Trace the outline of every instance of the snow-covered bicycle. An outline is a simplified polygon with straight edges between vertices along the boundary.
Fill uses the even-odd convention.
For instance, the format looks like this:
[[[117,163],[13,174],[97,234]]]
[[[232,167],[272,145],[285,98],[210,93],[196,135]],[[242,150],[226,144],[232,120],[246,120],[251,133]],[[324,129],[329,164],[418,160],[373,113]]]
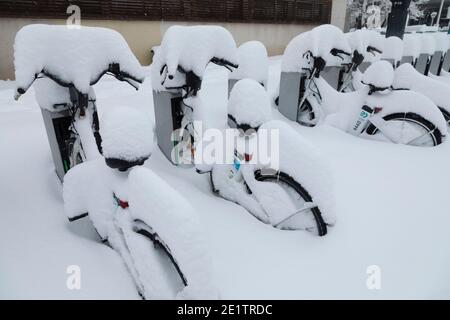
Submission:
[[[271,108],[269,96],[262,86],[256,81],[249,79],[237,81],[231,92],[228,107],[229,117],[236,127],[235,131],[236,141],[234,149],[225,151],[234,154],[233,163],[223,164],[218,163],[213,166],[210,175],[212,188],[215,193],[226,199],[240,204],[261,221],[283,230],[307,230],[320,236],[326,235],[328,226],[334,224],[333,201],[331,176],[323,159],[316,149],[301,137],[297,132],[284,122],[276,120],[271,120]],[[262,148],[274,151],[273,157],[279,157],[279,165],[272,163],[264,163],[261,157]],[[279,140],[272,140],[270,134],[278,134]]]
[[[336,27],[324,25],[302,34],[293,39],[286,48],[282,62],[282,79],[285,74],[283,86],[280,90],[280,106],[279,110],[289,118],[305,126],[313,127],[326,121],[342,130],[358,136],[401,144],[420,146],[434,146],[440,144],[447,131],[446,122],[441,112],[431,100],[422,94],[408,90],[393,90],[394,78],[393,66],[388,61],[379,61],[372,64],[365,72],[361,80],[362,85],[357,87],[355,92],[343,93],[339,92],[330,86],[320,75],[326,66],[335,66],[337,59],[344,63],[345,58],[351,49],[344,34]],[[292,95],[291,82],[295,84],[298,95]]]
[[[19,31],[16,38],[15,51],[15,62],[17,89],[14,99],[18,99],[34,84],[35,95],[38,103],[42,110],[57,173],[61,180],[63,176],[69,169],[82,162],[100,157],[101,153],[101,141],[95,95],[93,87],[105,74],[113,75],[117,79],[128,83],[137,90],[144,79],[144,74],[139,63],[120,34],[110,29],[84,27],[78,30],[72,30],[62,26],[36,25],[29,25]],[[86,51],[72,50],[73,42]]]
[[[64,205],[67,216],[71,220],[87,212],[101,238],[121,255],[134,281],[141,296],[146,299],[171,299],[175,298],[194,299],[209,299],[219,297],[211,279],[211,262],[199,220],[193,208],[187,200],[150,169],[141,166],[151,155],[154,143],[152,126],[148,115],[135,109],[121,107],[105,115],[101,127],[103,152],[104,157],[85,162],[69,170],[64,179]]]
[[[160,47],[156,50],[152,67],[152,83],[154,91],[172,91],[182,94],[176,117],[180,120],[178,126],[173,133],[172,140],[176,142],[172,151],[172,159],[174,163],[192,164],[194,160],[194,155],[197,141],[200,134],[195,126],[195,120],[205,123],[205,116],[207,112],[203,109],[202,101],[199,93],[201,89],[204,74],[209,62],[224,67],[231,71],[237,67],[237,51],[236,44],[232,36],[226,29],[216,26],[194,26],[190,27],[174,26],[167,30],[164,36]]]
[[[440,144],[447,131],[446,122],[440,111],[433,102],[421,94],[406,90],[393,90],[392,86],[394,82],[394,71],[391,64],[385,61],[380,61],[373,64],[368,68],[362,77],[363,86],[354,92],[346,93],[339,93],[328,85],[319,75],[326,63],[322,58],[309,55],[313,61],[313,68],[307,72],[302,90],[303,94],[299,102],[297,112],[297,120],[300,124],[312,127],[324,121],[326,117],[332,115],[333,123],[344,130],[356,136],[370,137],[395,143],[418,146],[435,146]]]
[[[339,86],[338,91],[343,92],[349,92],[353,91],[360,86],[360,80],[363,73],[371,63],[378,61],[381,57],[384,38],[377,32],[370,30],[357,30],[346,34],[345,35],[351,50],[351,62],[343,65],[342,72],[340,73]]]

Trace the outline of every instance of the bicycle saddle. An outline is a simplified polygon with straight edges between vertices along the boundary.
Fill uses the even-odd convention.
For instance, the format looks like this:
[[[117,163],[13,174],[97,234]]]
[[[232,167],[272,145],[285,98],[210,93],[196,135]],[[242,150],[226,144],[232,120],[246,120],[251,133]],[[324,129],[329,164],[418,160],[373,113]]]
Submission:
[[[262,124],[271,119],[271,110],[270,99],[265,89],[260,84],[260,83],[252,79],[247,78],[239,81],[236,83],[231,91],[228,106],[228,118],[235,123],[237,128],[242,130],[245,132],[250,129],[254,129],[256,131]]]
[[[394,81],[394,70],[392,66],[389,62],[385,61],[379,61],[372,64],[365,72],[362,79],[362,83],[370,87],[370,93],[378,91],[383,91],[387,89],[391,88]]]
[[[124,172],[133,167],[143,165],[146,160],[151,156],[149,155],[150,156],[140,158],[134,161],[130,161],[116,158],[105,158],[105,161],[108,167],[119,170],[119,171]]]

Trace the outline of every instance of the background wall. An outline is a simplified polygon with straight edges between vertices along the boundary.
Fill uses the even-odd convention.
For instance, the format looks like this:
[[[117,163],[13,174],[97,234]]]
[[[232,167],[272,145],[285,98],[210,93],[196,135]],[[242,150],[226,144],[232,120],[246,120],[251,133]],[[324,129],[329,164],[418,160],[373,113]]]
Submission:
[[[176,24],[182,24],[191,25],[196,23],[149,21],[90,20],[82,19],[82,25],[87,26],[95,26],[111,28],[121,33],[127,41],[136,56],[143,65],[147,65],[151,63],[151,56],[150,51],[152,47],[160,44],[162,36],[169,26]],[[232,33],[238,45],[249,40],[259,40],[265,44],[270,55],[282,54],[289,41],[295,36],[314,27],[316,25],[282,24],[231,23],[215,23],[225,27]],[[14,39],[17,32],[21,28],[26,25],[34,23],[55,24],[63,25],[67,21],[60,19],[39,19],[17,18],[0,18],[0,79],[14,79],[13,52]],[[343,29],[344,28],[346,8],[346,0],[333,0],[332,14],[331,23]]]

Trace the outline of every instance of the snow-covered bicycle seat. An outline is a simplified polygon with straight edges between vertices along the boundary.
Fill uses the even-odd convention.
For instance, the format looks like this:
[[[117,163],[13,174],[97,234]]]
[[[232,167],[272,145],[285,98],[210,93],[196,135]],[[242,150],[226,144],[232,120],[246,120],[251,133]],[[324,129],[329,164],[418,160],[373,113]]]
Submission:
[[[379,60],[381,56],[383,49],[383,37],[378,33],[376,31],[364,29],[361,29],[345,34],[353,55],[360,54],[363,58],[361,62],[374,62]]]
[[[379,91],[383,91],[389,89],[392,85],[394,81],[394,71],[393,67],[389,62],[385,61],[379,61],[372,64],[365,72],[362,78],[362,83],[370,87],[372,92]]]
[[[132,167],[142,165],[151,155],[153,149],[154,139],[154,134],[150,119],[141,111],[131,108],[115,108],[113,111],[105,114],[101,129],[103,154],[106,164],[111,168],[121,171],[126,171]]]
[[[283,72],[300,72],[305,69],[312,70],[314,61],[311,61],[311,56],[315,58],[320,58],[324,60],[326,66],[340,66],[347,61],[352,52],[343,32],[338,28],[332,25],[322,25],[301,34],[292,39],[286,48],[284,54],[281,68]]]
[[[152,67],[153,90],[161,90],[168,87],[174,88],[180,86],[180,78],[190,74],[194,75],[201,80],[209,62],[232,67],[238,67],[238,61],[236,44],[230,32],[224,28],[219,26],[172,26],[166,32],[163,37],[162,42],[155,55]]]
[[[244,79],[237,82],[234,86],[230,94],[228,105],[228,118],[235,122],[238,129],[241,129],[245,132],[250,129],[256,130],[263,124],[272,118],[270,99],[266,90],[256,81],[252,79]]]
[[[70,29],[64,26],[34,24],[23,27],[16,35],[14,50],[14,61],[17,86],[17,98],[28,90],[39,74],[50,78],[62,86],[73,86],[81,93],[88,94],[91,86],[97,82],[106,72],[110,72],[120,80],[129,82],[135,86],[143,82],[145,75],[142,67],[130,49],[124,38],[117,32],[111,29],[91,27],[81,27],[77,29]]]
[[[269,65],[269,60],[267,50],[263,43],[259,41],[248,41],[239,46],[238,51],[239,67],[231,72],[230,73],[229,78],[235,80],[239,80],[247,78],[253,79],[262,84],[260,85],[266,86],[268,81]]]

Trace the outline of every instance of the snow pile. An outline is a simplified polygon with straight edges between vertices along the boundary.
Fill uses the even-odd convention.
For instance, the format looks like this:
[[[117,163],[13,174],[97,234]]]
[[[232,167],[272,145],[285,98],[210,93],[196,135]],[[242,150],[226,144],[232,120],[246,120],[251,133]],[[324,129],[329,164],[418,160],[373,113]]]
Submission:
[[[113,192],[108,182],[108,177],[111,170],[105,163],[103,157],[95,160],[84,162],[70,169],[64,177],[63,191],[64,205],[64,210],[69,220],[88,213],[93,224],[102,239],[107,239],[108,235],[113,219],[113,215],[117,208],[116,204],[113,197]]]
[[[389,88],[392,84],[394,80],[394,71],[393,67],[389,62],[385,61],[378,61],[371,65],[364,73],[361,81],[365,84],[374,86],[378,88]]]
[[[272,115],[272,111],[269,96],[265,89],[257,82],[251,79],[244,79],[237,82],[231,91],[228,106],[228,113],[235,118],[237,124],[247,124],[254,128],[261,126],[265,122],[271,119]]]
[[[77,89],[83,93],[88,93],[91,83],[97,80],[112,62],[120,65],[121,71],[125,72],[139,80],[144,80],[143,69],[133,54],[125,40],[118,32],[104,28],[82,27],[78,29],[70,29],[65,26],[43,25],[29,25],[24,27],[17,33],[14,48],[14,62],[17,87],[26,90],[32,84],[36,74],[43,72],[49,73],[66,83],[74,84]]]
[[[268,78],[268,74],[269,62],[267,51],[265,45],[258,41],[248,41],[239,46],[238,51],[238,61],[239,67],[231,72],[229,78],[238,80],[246,78],[254,79],[262,84],[266,87]]]
[[[421,54],[427,54],[432,55],[434,54],[436,50],[435,51],[436,46],[435,39],[430,33],[420,33],[416,34],[418,35],[421,42]]]
[[[176,69],[180,66],[186,71],[192,71],[202,79],[207,65],[214,58],[226,60],[236,65],[238,64],[236,44],[230,32],[224,28],[219,26],[180,26],[176,25],[169,28],[164,35],[160,46],[155,53],[155,57],[152,69],[153,83],[156,84],[153,88],[155,90],[162,90],[161,85],[162,79],[159,73],[165,64],[167,67],[167,74],[176,78],[179,73]]]
[[[394,36],[390,36],[392,37],[385,38],[383,50],[382,59],[390,59],[394,60],[395,63],[399,62],[402,58],[403,54],[403,41],[399,38]]]
[[[153,148],[154,140],[154,134],[151,120],[145,112],[132,108],[117,107],[111,112],[106,113],[102,119],[101,126],[102,143],[103,155],[107,158],[124,160],[132,162],[141,159],[150,157]]]
[[[436,105],[450,112],[450,85],[432,78],[424,75],[417,71],[409,64],[404,64],[395,70],[395,76],[394,87],[399,88],[408,89],[423,94],[433,101]]]
[[[46,109],[50,111],[54,111],[60,109],[64,109],[66,105],[71,105],[70,93],[68,88],[59,85],[51,79],[47,78],[42,78],[36,80],[34,84],[34,89],[36,100],[41,108]]]
[[[321,25],[307,32],[301,34],[292,39],[285,49],[282,62],[281,69],[284,72],[301,72],[305,69],[312,69],[312,62],[310,58],[305,55],[308,51],[315,57],[322,57],[326,62],[327,66],[340,66],[345,61],[343,61],[329,52],[333,49],[343,50],[349,54],[351,50],[342,31],[337,27],[330,25]]]
[[[421,41],[417,34],[405,34],[403,40],[403,56],[406,57],[413,57],[413,60],[417,59],[419,56],[421,52]]]

